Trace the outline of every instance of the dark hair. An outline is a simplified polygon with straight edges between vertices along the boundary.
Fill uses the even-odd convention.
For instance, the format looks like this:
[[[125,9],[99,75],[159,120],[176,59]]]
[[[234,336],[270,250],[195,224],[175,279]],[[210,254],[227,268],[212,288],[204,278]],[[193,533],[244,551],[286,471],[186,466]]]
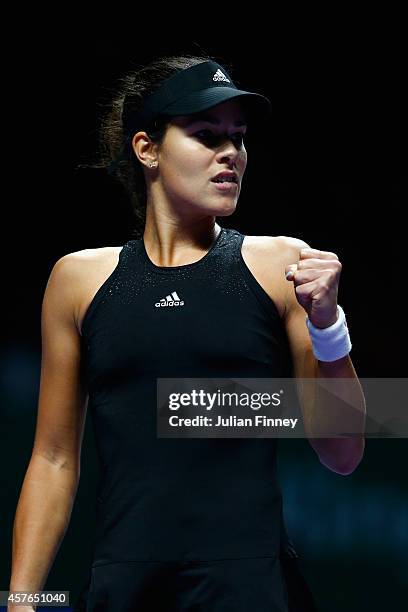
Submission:
[[[108,103],[107,108],[101,119],[99,131],[99,161],[92,167],[105,168],[112,175],[120,181],[130,197],[136,221],[135,233],[140,235],[145,223],[146,207],[146,186],[143,171],[140,163],[130,146],[126,146],[126,139],[123,132],[122,116],[124,104],[126,104],[126,112],[131,111],[137,112],[143,104],[144,99],[159,87],[161,83],[172,75],[179,71],[209,60],[218,61],[208,56],[198,56],[185,55],[159,58],[142,67],[128,73],[119,79],[119,86],[115,94]],[[153,142],[160,145],[163,141],[170,118],[164,116],[156,118],[153,125],[146,127],[146,131]]]

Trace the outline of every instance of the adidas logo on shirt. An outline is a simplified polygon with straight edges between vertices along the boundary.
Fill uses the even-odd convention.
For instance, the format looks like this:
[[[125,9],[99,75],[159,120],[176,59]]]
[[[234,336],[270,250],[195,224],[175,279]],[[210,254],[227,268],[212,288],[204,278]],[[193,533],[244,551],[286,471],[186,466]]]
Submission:
[[[230,83],[230,81],[219,68],[214,75],[213,77],[213,81],[224,81]]]
[[[181,300],[175,291],[172,292],[172,293],[163,298],[158,302],[155,303],[155,307],[164,307],[183,306],[185,302]]]

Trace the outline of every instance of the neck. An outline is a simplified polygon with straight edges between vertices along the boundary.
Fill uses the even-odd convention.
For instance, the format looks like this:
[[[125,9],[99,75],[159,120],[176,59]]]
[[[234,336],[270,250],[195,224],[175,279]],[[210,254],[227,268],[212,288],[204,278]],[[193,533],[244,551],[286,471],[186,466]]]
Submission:
[[[222,229],[216,222],[216,216],[203,215],[188,219],[179,219],[174,216],[162,214],[148,205],[146,212],[146,221],[143,236],[144,245],[150,258],[157,266],[171,266],[182,265],[198,259],[208,251]]]

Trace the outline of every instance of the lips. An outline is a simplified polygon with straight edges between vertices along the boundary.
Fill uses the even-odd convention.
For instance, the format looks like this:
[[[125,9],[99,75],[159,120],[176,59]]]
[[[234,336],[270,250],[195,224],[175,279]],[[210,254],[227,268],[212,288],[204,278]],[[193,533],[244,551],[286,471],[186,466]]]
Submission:
[[[213,182],[217,182],[221,179],[226,178],[226,179],[230,179],[230,182],[238,183],[238,178],[236,173],[231,171],[222,171],[215,176],[210,180]]]
[[[228,182],[230,181],[222,182],[217,182],[213,181],[216,190],[220,192],[232,193],[236,193],[238,190],[238,184],[234,182]]]

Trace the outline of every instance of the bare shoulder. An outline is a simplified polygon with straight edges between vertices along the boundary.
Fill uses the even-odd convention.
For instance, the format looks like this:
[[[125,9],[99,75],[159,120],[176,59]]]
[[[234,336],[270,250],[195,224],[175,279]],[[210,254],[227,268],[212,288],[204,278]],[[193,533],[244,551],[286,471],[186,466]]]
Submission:
[[[122,246],[106,246],[108,247],[91,248],[87,248],[77,251],[69,253],[61,257],[61,260],[72,261],[80,261],[84,262],[89,261],[99,261],[103,259],[116,252],[118,253],[122,250]]]
[[[299,260],[301,249],[310,247],[307,243],[302,240],[295,237],[283,236],[245,236],[242,248],[242,256],[248,268],[262,287],[274,302],[282,318],[285,315],[288,283],[285,277],[285,268],[288,264],[295,263]]]
[[[280,254],[297,250],[299,251],[303,248],[307,248],[310,246],[306,242],[299,238],[279,235],[281,236],[246,236],[244,242],[245,247],[249,250],[256,252],[260,256],[269,254],[272,252],[276,252],[276,254]]]
[[[59,274],[68,277],[74,281],[83,282],[89,275],[93,276],[103,272],[109,268],[111,264],[118,260],[122,246],[117,247],[105,247],[85,249],[69,253],[63,256],[55,263],[54,268],[59,271]]]
[[[59,259],[54,266],[53,273],[59,275],[61,284],[69,284],[70,289],[73,300],[73,305],[75,322],[79,333],[81,334],[81,327],[84,316],[92,300],[99,288],[112,273],[116,267],[119,261],[119,254],[124,246],[111,246],[105,247],[84,249],[66,254]]]

